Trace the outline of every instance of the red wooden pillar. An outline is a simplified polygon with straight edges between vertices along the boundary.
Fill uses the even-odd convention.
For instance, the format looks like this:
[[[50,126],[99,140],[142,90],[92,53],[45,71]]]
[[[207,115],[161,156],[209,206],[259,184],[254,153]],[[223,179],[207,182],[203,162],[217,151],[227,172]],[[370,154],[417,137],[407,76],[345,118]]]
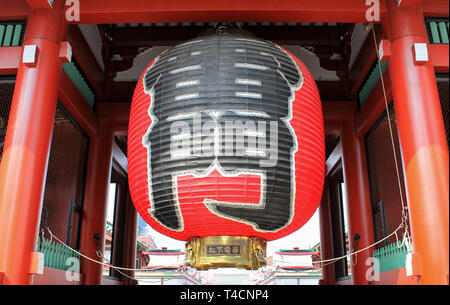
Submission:
[[[345,120],[343,126],[341,136],[343,164],[344,181],[347,195],[347,205],[349,228],[350,253],[355,249],[354,238],[356,234],[360,235],[356,250],[362,249],[374,243],[373,219],[368,178],[366,157],[364,139],[356,137],[356,134],[353,120]],[[352,256],[350,261],[353,262],[351,266],[352,276],[352,283],[355,285],[368,284],[367,273],[371,265],[366,265],[368,258],[372,256],[372,248]]]
[[[109,184],[111,172],[113,134],[110,125],[103,120],[99,120],[99,131],[97,137],[91,139],[88,160],[88,170],[86,176],[85,196],[82,215],[82,225],[80,243],[80,252],[98,261],[102,259],[97,256],[96,247],[98,244],[100,252],[104,251],[107,205]],[[84,284],[95,285],[101,284],[102,276],[102,265],[83,259],[81,266],[81,271],[84,275]],[[97,242],[94,238],[95,234],[99,237]]]
[[[35,250],[47,167],[50,144],[53,127],[62,62],[59,58],[59,43],[65,32],[66,26],[63,16],[63,1],[55,1],[54,9],[34,9],[28,17],[24,45],[36,45],[38,49],[37,61],[35,66],[28,66],[22,63],[22,58],[18,70],[0,170],[0,273],[3,272],[4,284],[29,284],[31,279],[29,272],[31,257],[31,253]]]
[[[420,279],[420,284],[448,284],[449,262],[449,157],[434,69],[431,59],[424,63],[415,63],[414,56],[414,43],[428,43],[427,35],[423,13],[420,7],[406,6],[398,8],[395,0],[389,0],[387,19],[383,22],[390,39],[392,54],[389,61],[389,68],[401,147],[404,167],[410,224],[414,250],[415,254],[413,264]]]
[[[333,258],[333,240],[332,223],[330,207],[329,192],[329,186],[327,181],[325,181],[323,194],[319,208],[320,230],[320,248],[321,260],[325,260]],[[335,283],[335,272],[333,263],[322,263],[322,280],[318,283],[321,285],[329,285]]]
[[[125,217],[124,244],[124,249],[126,249],[123,254],[123,266],[130,268],[136,268],[137,232],[138,214],[132,202],[130,194],[127,194],[127,199],[125,211]],[[123,276],[123,283],[136,285],[137,281]],[[135,272],[133,271],[121,271],[131,277],[135,277]]]

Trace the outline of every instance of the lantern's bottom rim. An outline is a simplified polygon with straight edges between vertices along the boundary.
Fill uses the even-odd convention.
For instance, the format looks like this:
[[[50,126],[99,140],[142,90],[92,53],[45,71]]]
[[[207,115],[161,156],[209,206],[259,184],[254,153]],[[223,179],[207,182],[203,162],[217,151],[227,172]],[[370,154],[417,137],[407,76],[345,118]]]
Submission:
[[[252,270],[256,270],[266,265],[266,240],[257,237],[241,236],[209,236],[207,237],[195,237],[187,241],[186,246],[186,265],[200,270],[204,270],[220,268],[238,268]]]

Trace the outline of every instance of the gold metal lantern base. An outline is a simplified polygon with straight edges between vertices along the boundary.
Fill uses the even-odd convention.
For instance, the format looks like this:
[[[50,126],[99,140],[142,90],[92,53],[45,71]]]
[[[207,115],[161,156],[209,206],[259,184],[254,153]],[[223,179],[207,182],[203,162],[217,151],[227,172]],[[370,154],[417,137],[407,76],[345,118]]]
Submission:
[[[209,236],[211,237],[193,238],[186,243],[186,265],[196,269],[203,270],[219,268],[239,268],[251,270],[256,270],[266,265],[266,241],[262,239],[254,237],[238,236]]]

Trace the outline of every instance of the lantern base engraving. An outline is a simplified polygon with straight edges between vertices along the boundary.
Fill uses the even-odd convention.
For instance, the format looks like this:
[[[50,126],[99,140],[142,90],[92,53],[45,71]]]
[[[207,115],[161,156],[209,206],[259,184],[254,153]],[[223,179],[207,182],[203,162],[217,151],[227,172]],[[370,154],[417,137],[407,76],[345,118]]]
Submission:
[[[193,238],[186,243],[186,265],[196,269],[203,270],[219,268],[239,268],[251,270],[256,270],[266,265],[266,241],[260,238],[243,236],[209,236],[211,237]]]

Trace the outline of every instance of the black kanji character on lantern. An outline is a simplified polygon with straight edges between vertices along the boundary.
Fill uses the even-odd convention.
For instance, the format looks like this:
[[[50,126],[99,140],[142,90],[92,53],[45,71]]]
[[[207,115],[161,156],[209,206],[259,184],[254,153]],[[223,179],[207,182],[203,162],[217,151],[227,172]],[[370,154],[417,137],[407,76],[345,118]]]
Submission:
[[[260,231],[276,231],[288,224],[292,216],[293,196],[293,155],[297,148],[296,137],[289,123],[294,92],[299,89],[302,83],[301,73],[292,58],[276,44],[254,38],[237,35],[212,35],[198,38],[176,46],[163,53],[145,73],[144,82],[145,93],[152,95],[149,113],[153,121],[142,141],[148,150],[149,187],[152,207],[150,213],[163,225],[174,230],[183,230],[179,204],[176,199],[175,178],[185,174],[204,174],[213,166],[217,166],[223,175],[232,175],[239,173],[256,173],[263,176],[262,185],[263,192],[260,204],[230,203],[205,200],[205,204],[217,215],[250,224]]]

